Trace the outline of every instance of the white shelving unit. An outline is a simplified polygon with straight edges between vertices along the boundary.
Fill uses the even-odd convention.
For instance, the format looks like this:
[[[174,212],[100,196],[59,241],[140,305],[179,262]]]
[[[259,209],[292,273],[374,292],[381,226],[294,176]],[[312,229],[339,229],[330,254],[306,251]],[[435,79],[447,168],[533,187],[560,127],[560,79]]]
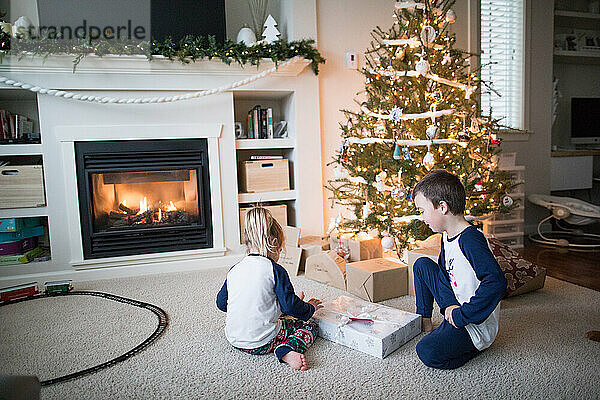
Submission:
[[[4,88],[0,88],[0,109],[7,110],[15,114],[23,115],[34,121],[34,132],[40,132],[37,97],[35,93],[22,89]],[[43,144],[8,144],[0,142],[0,160],[6,160],[10,161],[9,166],[23,162],[30,163],[32,159],[40,160],[43,166]],[[0,209],[0,219],[11,218],[21,218],[42,217],[42,225],[44,225],[46,238],[48,238],[48,206],[41,207],[13,208],[4,208]],[[23,275],[44,272],[52,267],[52,261],[46,261],[42,262],[32,262],[24,264],[0,265],[0,270],[3,275]]]
[[[242,162],[250,160],[251,156],[257,155],[262,156],[281,156],[289,161],[290,179],[290,190],[252,193],[243,193],[239,188],[238,201],[239,206],[243,207],[258,203],[268,205],[285,204],[287,208],[287,217],[288,225],[296,226],[296,201],[299,193],[295,190],[297,159],[295,109],[295,93],[291,91],[235,91],[233,95],[234,99],[234,113],[236,122],[242,122],[246,136],[248,132],[247,114],[254,106],[259,105],[263,108],[269,107],[273,109],[273,123],[275,124],[280,121],[287,121],[286,137],[269,139],[236,139],[236,156],[238,167]]]

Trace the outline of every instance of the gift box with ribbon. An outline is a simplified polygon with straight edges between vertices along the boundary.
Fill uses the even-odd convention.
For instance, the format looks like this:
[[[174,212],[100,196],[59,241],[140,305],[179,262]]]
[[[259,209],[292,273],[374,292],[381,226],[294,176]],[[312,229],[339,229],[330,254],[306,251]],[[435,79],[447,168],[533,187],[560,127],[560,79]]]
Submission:
[[[416,336],[421,332],[421,316],[419,315],[386,306],[368,302],[346,296],[341,296],[334,300],[324,302],[324,307],[315,312],[313,317],[318,323],[320,336],[326,339],[348,347],[382,359]]]

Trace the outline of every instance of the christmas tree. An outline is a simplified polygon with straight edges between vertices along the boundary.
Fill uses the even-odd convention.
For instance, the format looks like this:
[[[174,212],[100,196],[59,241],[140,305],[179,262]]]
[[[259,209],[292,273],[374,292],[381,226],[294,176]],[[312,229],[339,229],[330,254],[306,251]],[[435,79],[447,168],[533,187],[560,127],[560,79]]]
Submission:
[[[387,33],[378,27],[372,33],[373,40],[365,55],[366,65],[361,71],[365,77],[364,99],[358,111],[343,110],[347,122],[340,124],[344,143],[334,159],[334,179],[328,182],[327,188],[332,191],[334,203],[344,205],[353,215],[342,219],[341,212],[329,227],[340,232],[373,232],[385,238],[384,248],[394,246],[398,252],[432,233],[420,220],[412,200],[412,188],[431,169],[445,169],[459,176],[467,192],[466,218],[486,216],[496,212],[508,212],[515,205],[506,193],[512,187],[507,173],[498,170],[495,156],[499,151],[497,135],[500,121],[482,115],[477,99],[482,87],[478,71],[470,65],[471,54],[454,48],[455,37],[447,32],[447,25],[456,21],[452,0],[426,1],[422,3],[400,2],[395,3],[395,22]]]

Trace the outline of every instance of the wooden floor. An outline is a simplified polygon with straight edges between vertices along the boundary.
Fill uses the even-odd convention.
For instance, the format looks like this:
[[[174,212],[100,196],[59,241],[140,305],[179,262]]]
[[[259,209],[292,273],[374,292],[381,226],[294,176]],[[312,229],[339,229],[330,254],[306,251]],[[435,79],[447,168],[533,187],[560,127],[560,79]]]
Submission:
[[[526,240],[524,249],[519,250],[523,257],[547,269],[547,275],[562,280],[566,281],[595,290],[600,291],[600,251],[586,252],[568,250],[552,246],[543,246]]]

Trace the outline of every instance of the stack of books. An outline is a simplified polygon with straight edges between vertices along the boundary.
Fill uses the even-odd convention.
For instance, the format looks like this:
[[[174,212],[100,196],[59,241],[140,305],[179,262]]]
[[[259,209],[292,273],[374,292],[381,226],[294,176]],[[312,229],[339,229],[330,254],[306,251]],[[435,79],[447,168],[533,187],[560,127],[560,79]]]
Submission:
[[[259,105],[255,105],[252,109],[248,111],[248,116],[247,120],[248,128],[248,139],[271,139],[274,137],[273,120],[273,112],[272,108],[263,108]]]
[[[0,144],[38,143],[39,143],[39,134],[33,132],[33,121],[23,115],[13,114],[6,110],[0,110]]]
[[[40,218],[12,218],[0,219],[0,265],[24,264],[34,261],[45,261],[49,259],[49,251],[44,248],[40,243],[45,237],[44,227],[41,223]]]

